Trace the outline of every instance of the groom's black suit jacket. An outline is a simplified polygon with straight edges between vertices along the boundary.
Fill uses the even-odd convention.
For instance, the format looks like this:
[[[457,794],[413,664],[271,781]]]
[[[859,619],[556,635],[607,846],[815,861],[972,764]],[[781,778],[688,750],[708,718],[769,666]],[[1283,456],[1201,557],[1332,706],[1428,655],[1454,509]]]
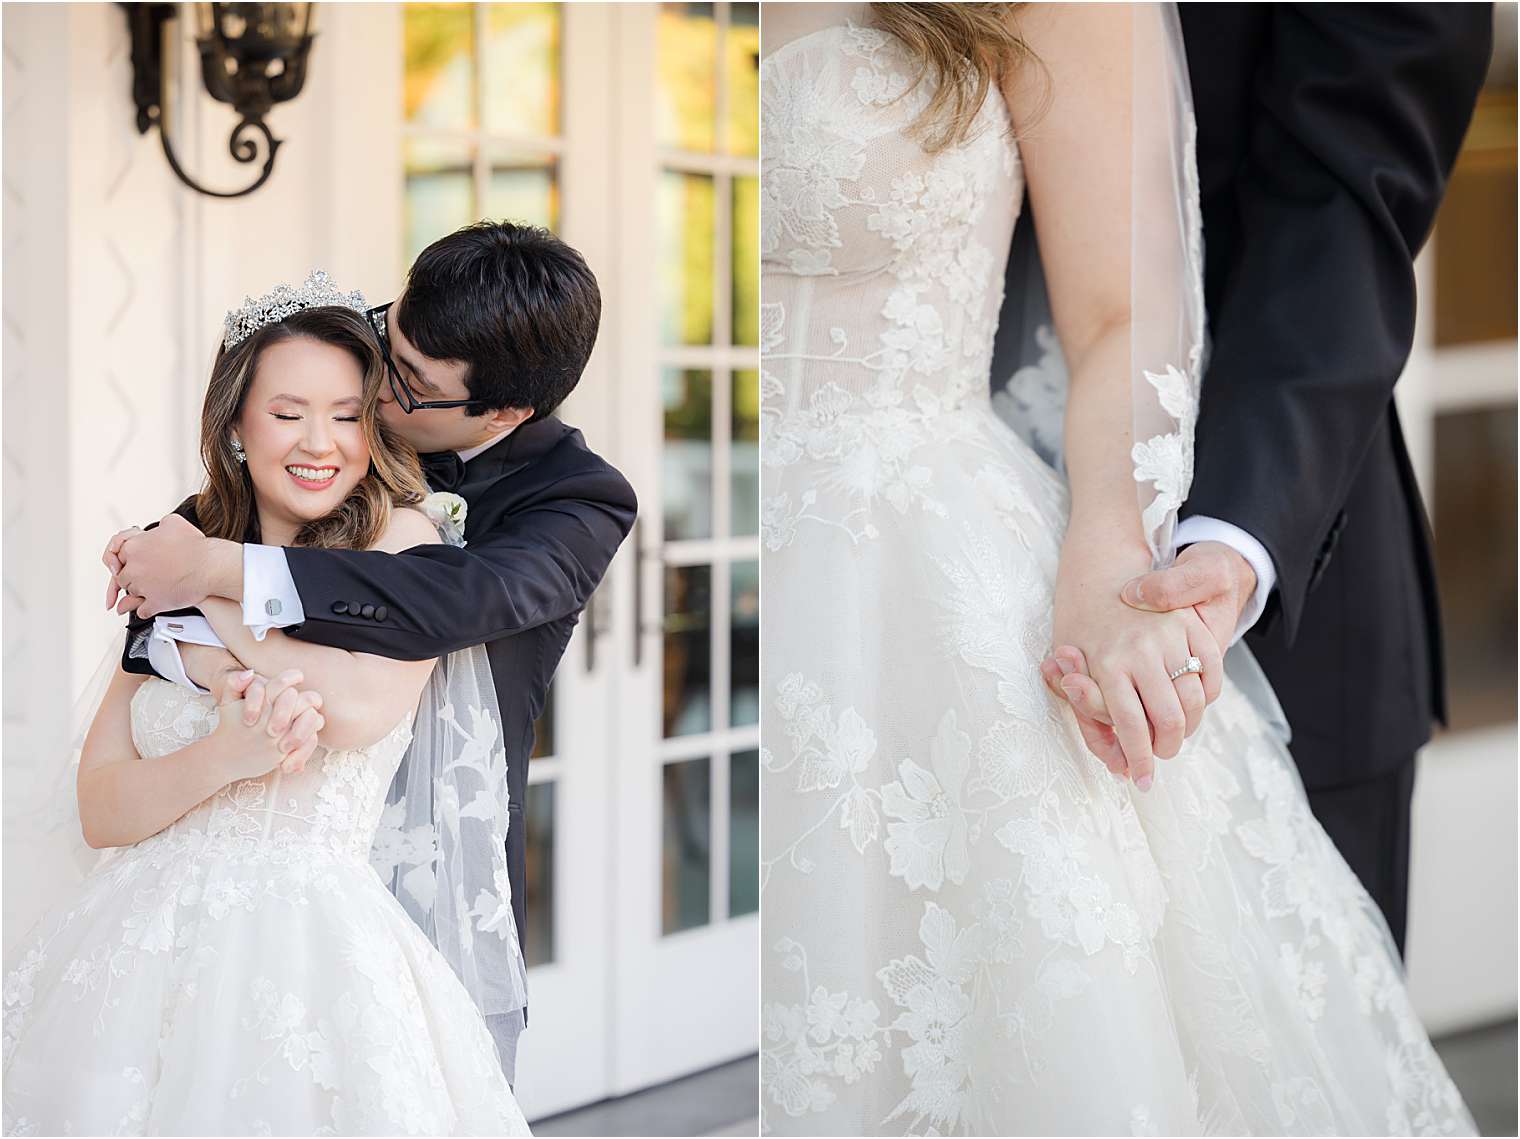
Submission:
[[[1267,673],[1292,725],[1294,758],[1311,790],[1365,780],[1397,767],[1429,738],[1433,716],[1444,719],[1443,671],[1436,588],[1428,527],[1393,403],[1393,388],[1411,348],[1415,317],[1414,258],[1431,228],[1489,60],[1492,18],[1489,4],[1183,4],[1179,8],[1195,104],[1211,347],[1197,426],[1194,480],[1183,514],[1210,515],[1236,524],[1262,541],[1277,568],[1277,589],[1247,641]]]
[[[304,610],[304,622],[284,628],[286,635],[315,643],[399,659],[420,660],[485,643],[500,709],[507,762],[510,815],[507,854],[514,916],[521,939],[525,937],[525,837],[522,813],[534,724],[543,710],[548,687],[578,618],[636,517],[636,497],[623,476],[585,446],[581,433],[552,416],[523,426],[464,466],[464,481],[457,491],[468,502],[464,548],[441,545],[420,546],[396,555],[363,551],[286,548],[286,559]],[[139,674],[153,671],[144,657],[132,655],[133,633],[152,622],[131,619],[123,667]],[[195,523],[193,498],[176,511]]]

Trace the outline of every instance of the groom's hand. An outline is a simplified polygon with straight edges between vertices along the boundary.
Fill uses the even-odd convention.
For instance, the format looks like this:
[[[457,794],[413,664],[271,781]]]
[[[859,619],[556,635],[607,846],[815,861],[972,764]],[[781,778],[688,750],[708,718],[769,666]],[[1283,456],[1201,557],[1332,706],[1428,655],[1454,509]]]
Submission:
[[[178,514],[169,514],[151,531],[132,529],[117,533],[108,544],[102,560],[113,576],[107,588],[107,606],[122,614],[135,610],[140,618],[149,618],[163,612],[195,606],[212,594],[210,585],[213,545],[200,530]]]
[[[1222,542],[1206,541],[1190,545],[1181,551],[1170,567],[1141,575],[1128,581],[1121,590],[1121,599],[1133,608],[1154,612],[1164,612],[1193,606],[1222,651],[1231,645],[1242,614],[1251,601],[1257,586],[1256,575],[1250,564],[1239,552]],[[1220,677],[1204,675],[1207,700],[1211,703],[1221,691]]]

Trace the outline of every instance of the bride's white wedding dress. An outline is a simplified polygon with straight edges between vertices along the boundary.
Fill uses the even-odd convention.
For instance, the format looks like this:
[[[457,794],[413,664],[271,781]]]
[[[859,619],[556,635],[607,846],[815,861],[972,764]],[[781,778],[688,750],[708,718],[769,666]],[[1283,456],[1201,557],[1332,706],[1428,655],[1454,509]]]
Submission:
[[[1020,158],[995,89],[969,142],[930,156],[906,132],[927,93],[900,98],[914,69],[888,34],[852,26],[826,29],[786,44],[762,62],[764,713],[762,1110],[768,1131],[807,1134],[1426,1134],[1472,1132],[1473,1124],[1412,1010],[1382,917],[1311,815],[1291,760],[1249,702],[1230,683],[1178,758],[1162,762],[1148,794],[1114,778],[1083,746],[1069,709],[1044,689],[1036,668],[1050,646],[1053,583],[1069,504],[1064,484],[990,407],[988,375],[1006,257],[1022,191]]]
[[[328,752],[294,777],[278,773],[230,784],[167,828],[135,845],[107,852],[76,893],[45,915],[20,945],[4,979],[3,1090],[5,1134],[424,1134],[527,1135],[528,1128],[503,1075],[487,1026],[455,974],[370,867],[371,845],[391,781],[412,737],[410,712],[382,739],[366,748]],[[181,748],[213,730],[218,713],[211,697],[151,677],[135,692],[131,709],[132,739],[144,763]]]

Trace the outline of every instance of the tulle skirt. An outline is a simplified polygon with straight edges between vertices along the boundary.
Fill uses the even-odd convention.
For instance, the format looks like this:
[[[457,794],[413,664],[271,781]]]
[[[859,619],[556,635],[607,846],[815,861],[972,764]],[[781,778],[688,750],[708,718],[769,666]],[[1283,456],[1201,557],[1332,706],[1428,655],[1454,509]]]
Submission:
[[[981,402],[907,424],[884,418],[842,454],[768,453],[764,515],[763,987],[762,1112],[766,1131],[802,1134],[1473,1134],[1473,1123],[1410,1006],[1399,960],[1380,913],[1312,816],[1291,758],[1249,701],[1231,684],[1146,794],[1113,776],[1084,748],[1069,709],[1042,686],[1037,666],[1049,648],[1053,585],[1068,506],[1064,484]]]
[[[193,1134],[197,1135],[528,1134],[483,1020],[449,967],[367,865],[314,844],[267,859],[223,859],[203,836],[161,835],[121,852],[92,871],[75,896],[42,918],[8,963],[4,983],[4,1129],[7,1134]]]

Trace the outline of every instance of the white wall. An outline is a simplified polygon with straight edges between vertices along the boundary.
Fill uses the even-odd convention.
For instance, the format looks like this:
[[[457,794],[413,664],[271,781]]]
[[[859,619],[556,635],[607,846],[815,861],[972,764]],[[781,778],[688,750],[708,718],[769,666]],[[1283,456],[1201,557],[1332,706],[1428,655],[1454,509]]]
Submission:
[[[103,608],[105,578],[98,554],[113,531],[162,516],[198,485],[198,410],[226,308],[319,266],[378,300],[393,294],[400,270],[397,127],[371,110],[376,87],[395,92],[402,60],[391,6],[325,6],[307,87],[297,101],[274,110],[270,125],[284,141],[271,182],[246,200],[217,201],[194,194],[173,178],[155,132],[136,134],[126,14],[111,4],[6,5],[3,10],[4,153],[3,270],[3,540],[4,778],[7,816],[35,801],[29,767],[65,748],[71,703],[123,621]],[[215,189],[245,184],[249,176],[225,154],[234,113],[206,96],[183,28],[176,88],[193,94],[172,112],[171,130],[182,164]],[[37,873],[33,836],[22,825],[4,831],[4,943],[21,935],[51,883]]]

